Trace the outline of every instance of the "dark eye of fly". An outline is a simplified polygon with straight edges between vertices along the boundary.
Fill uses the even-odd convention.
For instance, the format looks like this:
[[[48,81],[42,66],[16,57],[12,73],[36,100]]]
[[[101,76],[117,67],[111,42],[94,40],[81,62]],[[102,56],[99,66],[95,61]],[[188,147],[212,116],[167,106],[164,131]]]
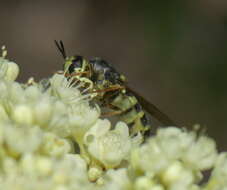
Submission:
[[[75,68],[82,68],[83,57],[81,56],[75,56],[75,59],[72,60],[72,64],[69,66],[68,70],[70,74],[74,72],[75,70]]]

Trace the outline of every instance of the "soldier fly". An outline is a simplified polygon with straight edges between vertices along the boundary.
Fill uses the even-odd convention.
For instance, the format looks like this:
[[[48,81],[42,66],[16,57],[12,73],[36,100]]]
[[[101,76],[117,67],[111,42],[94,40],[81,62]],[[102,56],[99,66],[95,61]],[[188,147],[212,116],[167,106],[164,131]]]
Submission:
[[[145,138],[151,135],[151,125],[149,120],[144,110],[145,110],[153,116],[163,124],[168,125],[175,126],[174,122],[166,115],[159,110],[159,109],[144,98],[135,91],[130,88],[126,82],[125,76],[116,71],[116,70],[112,65],[101,58],[96,58],[88,60],[81,56],[66,56],[65,48],[62,41],[59,42],[55,41],[56,45],[58,49],[61,53],[65,61],[63,66],[65,75],[70,77],[75,76],[78,80],[82,81],[91,85],[91,93],[96,93],[95,99],[99,100],[102,106],[111,109],[111,112],[102,114],[102,115],[107,116],[119,115],[119,119],[125,122],[129,127],[130,131],[130,135],[135,135],[140,132]]]

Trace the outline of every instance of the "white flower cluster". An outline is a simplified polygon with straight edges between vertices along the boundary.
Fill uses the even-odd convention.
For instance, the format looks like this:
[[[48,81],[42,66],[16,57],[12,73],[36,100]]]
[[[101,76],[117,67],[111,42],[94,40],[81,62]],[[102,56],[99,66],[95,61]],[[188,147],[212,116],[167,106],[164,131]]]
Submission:
[[[75,190],[79,189],[98,190],[221,190],[227,190],[227,153],[217,154],[215,142],[206,136],[174,127],[170,127],[158,130],[156,135],[151,137],[146,142],[141,144],[142,139],[141,134],[130,138],[128,126],[124,123],[119,121],[116,125],[111,127],[110,121],[106,119],[100,119],[100,109],[91,98],[89,94],[83,95],[78,84],[73,80],[68,80],[61,74],[54,74],[51,78],[43,80],[38,83],[31,78],[25,85],[14,81],[19,73],[19,68],[17,64],[6,59],[6,51],[4,47],[0,60],[0,185],[0,189],[9,190],[39,190],[43,189],[54,190]],[[204,172],[210,172],[210,179],[205,179]]]

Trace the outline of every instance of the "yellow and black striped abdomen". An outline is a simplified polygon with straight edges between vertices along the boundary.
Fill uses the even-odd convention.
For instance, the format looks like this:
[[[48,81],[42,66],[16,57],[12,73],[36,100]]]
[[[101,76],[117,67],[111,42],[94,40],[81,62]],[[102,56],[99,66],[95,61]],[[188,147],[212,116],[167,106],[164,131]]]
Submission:
[[[120,117],[120,121],[121,120],[128,124],[128,125],[130,129],[130,135],[134,135],[140,132],[145,136],[149,134],[150,130],[150,124],[148,119],[136,97],[131,93],[128,92],[124,93],[120,91],[118,93],[117,92],[113,98],[112,96],[110,100],[109,98],[109,104],[117,110],[121,111]]]

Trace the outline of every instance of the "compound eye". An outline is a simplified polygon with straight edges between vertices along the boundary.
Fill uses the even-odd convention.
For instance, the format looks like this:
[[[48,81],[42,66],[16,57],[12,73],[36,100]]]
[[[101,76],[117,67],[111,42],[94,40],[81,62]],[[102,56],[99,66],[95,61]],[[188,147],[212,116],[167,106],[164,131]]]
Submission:
[[[68,69],[70,74],[74,72],[76,68],[82,68],[83,57],[81,56],[75,56],[75,59],[72,60],[72,64],[68,67],[70,68]]]
[[[68,70],[71,75],[74,71],[74,64],[71,64],[68,69]]]

